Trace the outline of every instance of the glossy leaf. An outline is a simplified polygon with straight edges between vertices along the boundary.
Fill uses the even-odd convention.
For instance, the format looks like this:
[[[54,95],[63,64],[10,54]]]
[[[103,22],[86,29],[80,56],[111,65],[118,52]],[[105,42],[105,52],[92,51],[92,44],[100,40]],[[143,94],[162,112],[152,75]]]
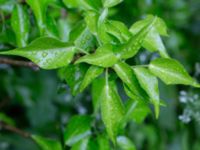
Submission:
[[[132,99],[128,100],[125,106],[126,106],[126,113],[124,117],[124,122],[130,121],[132,120],[138,123],[142,123],[147,116],[151,111],[148,106],[146,102],[142,101],[140,101],[130,100]]]
[[[87,65],[83,64],[78,64],[80,65],[70,65],[66,67],[62,68],[59,70],[59,74],[60,78],[66,81],[69,86],[71,90],[72,95],[77,95],[80,90],[80,86],[84,78],[86,72],[88,68]]]
[[[127,64],[123,62],[119,62],[113,66],[113,68],[121,80],[128,86],[134,97],[134,100],[139,98],[140,99],[145,100],[143,99],[148,99],[148,98],[145,92],[140,86],[138,81],[131,67]]]
[[[83,80],[80,87],[80,91],[83,91],[93,80],[101,74],[102,74],[104,69],[100,67],[96,66],[91,66],[87,71]]]
[[[124,43],[128,41],[132,36],[125,24],[121,23],[123,22],[112,20],[108,20],[106,23],[106,32],[113,36],[114,36],[122,43]]]
[[[159,102],[160,104],[159,100],[160,102],[159,94],[158,81],[157,79],[148,69],[140,67],[136,67],[135,66],[134,71],[139,82],[141,86],[146,92],[149,96],[151,100],[151,102],[154,104],[156,117],[157,119],[159,115]]]
[[[161,80],[167,84],[179,84],[190,85],[196,87],[200,87],[200,85],[191,77],[189,75],[182,65],[177,61],[173,59],[161,58],[159,58],[152,61],[149,66],[150,71],[156,76],[160,78]]]
[[[101,95],[104,85],[104,79],[102,78],[99,78],[95,79],[92,83],[92,97],[93,109],[95,114],[97,113],[100,107],[100,101],[101,97],[98,95]]]
[[[114,36],[108,33],[107,27],[108,28],[110,27],[106,21],[102,22],[104,23],[99,23],[97,32],[98,34],[99,40],[100,38],[101,43],[106,44],[115,44],[120,43],[120,40],[119,40],[121,36],[120,37]],[[115,28],[113,29],[112,29],[115,33],[115,35],[118,30],[118,29]]]
[[[67,125],[66,129],[65,127],[64,136],[65,144],[71,146],[83,139],[87,138],[91,133],[90,127],[91,125],[92,120],[90,116],[82,115],[78,115],[80,116],[76,116],[72,117]]]
[[[26,46],[28,42],[29,28],[29,18],[27,10],[21,5],[19,4],[17,4],[14,9],[12,13],[11,24],[16,36],[16,39],[18,47],[24,47]]]
[[[42,150],[62,150],[62,146],[61,146],[60,142],[59,142],[55,140],[42,137],[35,135],[30,136],[32,137],[32,138],[38,145]]]
[[[125,136],[118,136],[117,139],[117,143],[122,150],[136,150],[136,148],[132,141],[128,138]]]
[[[9,55],[15,55],[25,57],[29,59],[35,63],[39,66],[44,69],[53,69],[61,67],[66,66],[70,63],[74,55],[75,49],[73,46],[67,43],[64,43],[52,38],[46,37],[41,37],[43,38],[39,38],[34,41],[29,45],[27,47],[14,49],[14,50],[0,52],[0,54]]]
[[[97,25],[99,17],[99,16],[96,12],[92,11],[87,11],[85,14],[85,18],[84,18],[87,25],[90,31],[91,32],[95,35],[97,35]]]
[[[106,7],[112,7],[122,2],[124,0],[103,0],[103,6]]]
[[[89,144],[89,138],[83,138],[82,140],[75,144],[74,144],[70,150],[89,150],[90,149]]]
[[[130,29],[130,32],[134,35],[135,35],[141,31],[143,27],[145,27],[149,22],[155,18],[156,18],[156,20],[152,27],[149,31],[149,32],[145,38],[142,44],[147,50],[152,51],[159,51],[162,57],[168,58],[169,57],[163,44],[162,40],[160,36],[161,35],[167,36],[167,29],[166,25],[162,19],[158,17],[155,17],[151,15],[148,15],[144,20],[136,22],[135,25],[134,23]]]
[[[111,45],[105,45],[103,46],[98,48],[95,53],[87,55],[86,55],[82,57],[76,61],[76,65],[78,63],[83,63],[83,62],[94,65],[102,67],[110,67],[114,65],[118,60],[118,59],[115,55],[112,50],[113,50],[113,46]]]
[[[40,34],[43,35],[45,34],[46,26],[46,14],[47,0],[28,0],[26,1],[28,5],[30,5],[31,8],[34,13],[35,17],[36,17],[38,26],[40,31]]]
[[[127,43],[123,44],[121,48],[118,49],[118,52],[117,52],[120,57],[120,58],[127,59],[132,57],[136,55],[141,47],[143,42],[144,42],[144,40],[148,34],[151,29],[152,29],[154,24],[155,24],[156,20],[156,18],[152,18],[154,19],[149,20],[148,24],[141,29],[138,33],[134,35],[129,39]]]
[[[116,142],[116,137],[118,132],[119,126],[124,114],[124,109],[120,96],[119,96],[113,83],[108,81],[108,78],[106,74],[106,79],[104,85],[104,86],[101,97],[101,111],[102,119],[105,125],[108,135],[115,144]]]
[[[83,22],[80,22],[75,28],[74,27],[70,33],[70,41],[74,43],[75,47],[79,50],[83,52],[87,52],[93,49],[94,49],[94,47],[96,43],[94,36],[92,34]]]

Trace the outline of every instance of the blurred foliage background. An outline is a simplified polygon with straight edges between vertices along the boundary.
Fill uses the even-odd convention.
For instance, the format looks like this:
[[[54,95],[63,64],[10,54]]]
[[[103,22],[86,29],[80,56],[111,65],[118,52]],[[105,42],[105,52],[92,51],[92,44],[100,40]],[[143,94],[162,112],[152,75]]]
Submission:
[[[0,118],[6,118],[16,126],[25,131],[49,137],[59,138],[63,127],[72,115],[79,114],[91,114],[92,110],[91,95],[88,88],[85,92],[75,96],[71,96],[69,87],[60,80],[56,71],[48,71],[40,70],[36,71],[29,68],[21,67],[15,67],[4,64],[0,64]],[[161,98],[166,102],[167,106],[161,108],[161,115],[157,121],[152,114],[147,117],[144,122],[139,124],[134,122],[130,123],[126,129],[126,133],[135,144],[138,150],[200,150],[200,90],[184,86],[167,86],[160,83]],[[170,55],[174,58],[178,59],[186,68],[193,77],[200,81],[200,57],[199,53],[200,47],[200,0],[124,0],[124,2],[110,10],[110,18],[125,22],[129,27],[134,22],[142,18],[147,14],[157,15],[165,20],[169,29],[169,37],[164,39],[165,44]],[[52,33],[57,35],[64,41],[68,41],[68,36],[76,21],[81,19],[81,12],[73,9],[63,9],[63,2],[58,0],[55,5],[49,5],[47,12],[55,21],[52,26],[56,25],[57,27]],[[9,18],[16,0],[0,0],[0,50],[11,49],[15,47],[15,37],[11,28]],[[13,133],[6,131],[0,129],[0,150],[37,150],[38,148],[36,144],[29,140]],[[158,54],[151,54],[144,50],[138,54],[134,62],[145,64]],[[32,12],[29,12],[32,26],[30,33],[30,41],[39,36],[39,32],[36,25]]]

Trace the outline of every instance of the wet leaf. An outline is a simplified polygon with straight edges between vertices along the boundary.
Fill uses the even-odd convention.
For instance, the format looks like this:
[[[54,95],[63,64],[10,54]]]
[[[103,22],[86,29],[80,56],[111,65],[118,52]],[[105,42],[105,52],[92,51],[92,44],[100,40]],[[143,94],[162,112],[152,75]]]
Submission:
[[[133,95],[134,99],[134,100],[139,98],[140,99],[145,100],[143,99],[148,99],[148,98],[145,92],[140,86],[138,81],[131,67],[127,64],[123,62],[119,62],[113,66],[113,68],[119,77],[128,87]]]
[[[108,81],[108,78],[106,74],[106,77],[102,93],[101,98],[101,109],[102,119],[105,125],[108,135],[115,144],[116,142],[116,138],[120,124],[121,119],[122,120],[124,113],[124,108],[121,99],[116,90],[116,88],[113,83]]]
[[[12,50],[0,52],[0,54],[9,55],[15,55],[25,57],[29,59],[35,63],[39,66],[44,69],[53,69],[66,66],[72,61],[74,55],[75,49],[71,44],[61,42],[53,38],[46,37],[42,37],[37,39],[31,43],[26,47],[22,48],[19,48]]]
[[[200,87],[200,85],[191,77],[190,76],[181,64],[177,61],[173,59],[161,58],[157,58],[150,63],[149,68],[152,73],[156,76],[160,78],[161,80],[167,84],[179,84],[190,85],[196,87]]]
[[[115,55],[112,50],[113,48],[113,46],[111,45],[105,45],[103,46],[98,48],[95,53],[87,55],[86,55],[82,57],[76,61],[76,64],[85,62],[86,63],[102,67],[110,67],[114,65],[118,60],[118,59]]]
[[[80,87],[80,91],[83,91],[93,80],[101,74],[102,74],[104,69],[100,67],[96,66],[91,66],[87,71],[83,80]]]
[[[158,80],[157,79],[148,69],[140,67],[136,67],[135,66],[134,71],[139,82],[141,86],[146,92],[149,96],[151,100],[151,101],[154,105],[155,109],[156,118],[158,118],[159,114],[160,101],[159,103],[160,100],[159,95]]]
[[[24,47],[26,46],[28,42],[29,28],[29,17],[27,9],[26,8],[19,4],[17,4],[14,9],[12,13],[12,15],[11,24],[16,36],[16,39],[18,47]]]
[[[67,125],[66,129],[65,127],[64,136],[65,144],[71,146],[80,141],[81,140],[85,139],[86,138],[91,134],[91,130],[90,129],[92,120],[90,116],[84,115],[78,115],[80,116],[76,116],[72,117]]]

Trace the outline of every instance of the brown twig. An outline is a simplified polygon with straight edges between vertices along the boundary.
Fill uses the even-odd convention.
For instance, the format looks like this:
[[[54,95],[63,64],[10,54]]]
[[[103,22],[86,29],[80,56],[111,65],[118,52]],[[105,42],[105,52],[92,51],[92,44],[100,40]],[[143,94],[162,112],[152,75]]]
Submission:
[[[7,64],[11,65],[18,66],[28,67],[34,70],[39,70],[39,67],[35,64],[34,63],[29,61],[15,60],[3,57],[0,57],[0,64]]]
[[[26,138],[30,138],[31,136],[31,134],[27,132],[21,130],[13,126],[9,125],[4,122],[0,121],[0,130],[2,127],[2,129],[10,131],[15,133],[21,136]]]

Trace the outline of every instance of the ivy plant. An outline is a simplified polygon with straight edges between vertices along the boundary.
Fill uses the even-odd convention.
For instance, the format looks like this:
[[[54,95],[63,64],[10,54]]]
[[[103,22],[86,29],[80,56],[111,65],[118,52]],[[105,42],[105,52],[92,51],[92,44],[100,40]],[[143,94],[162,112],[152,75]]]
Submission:
[[[172,84],[181,84],[196,87],[200,87],[196,80],[191,77],[180,63],[169,56],[163,43],[161,36],[168,36],[167,27],[164,21],[157,16],[152,15],[148,15],[144,18],[134,23],[131,27],[127,27],[123,22],[110,19],[109,15],[111,9],[122,2],[124,0],[65,0],[61,1],[53,0],[28,0],[24,3],[18,2],[13,3],[13,10],[11,18],[11,26],[15,36],[13,44],[16,48],[12,50],[8,50],[0,51],[0,55],[12,55],[24,57],[36,64],[43,69],[57,69],[61,79],[66,81],[70,87],[72,95],[76,95],[82,92],[91,84],[91,93],[94,113],[90,115],[78,115],[71,118],[67,124],[63,132],[64,146],[60,146],[62,142],[32,134],[31,137],[43,150],[60,150],[67,146],[71,147],[72,150],[87,150],[91,149],[108,150],[112,147],[109,142],[109,138],[113,145],[125,150],[135,150],[134,144],[125,136],[123,131],[129,121],[142,122],[151,111],[150,106],[154,106],[155,117],[158,118],[160,106],[165,104],[160,99],[158,83],[158,79],[169,85]],[[55,6],[64,9],[71,9],[81,13],[82,20],[76,22],[72,30],[62,38],[62,30],[59,34],[60,27],[54,18],[46,13],[49,6]],[[158,57],[153,59],[148,64],[142,65],[138,64],[132,65],[129,63],[139,52],[143,48],[153,53],[159,53]],[[29,9],[33,13],[39,34],[36,38],[30,39],[31,19]],[[93,130],[96,118],[100,111],[101,119],[105,126],[105,133],[104,130],[94,132]],[[122,100],[118,89],[121,85],[127,96],[127,100],[123,101]],[[120,80],[122,84],[118,85],[116,80]]]

